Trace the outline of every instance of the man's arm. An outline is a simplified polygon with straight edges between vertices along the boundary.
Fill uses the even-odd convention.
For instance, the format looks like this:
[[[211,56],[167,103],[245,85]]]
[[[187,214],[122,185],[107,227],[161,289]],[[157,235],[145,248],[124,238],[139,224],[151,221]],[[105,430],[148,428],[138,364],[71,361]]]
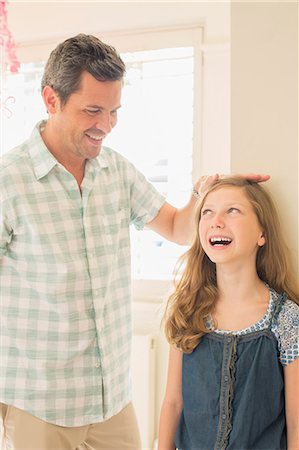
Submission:
[[[155,232],[156,232],[167,239],[181,245],[189,245],[191,242],[192,236],[194,232],[194,214],[196,202],[196,198],[193,194],[185,207],[178,209],[166,202],[161,209],[158,215],[150,222],[145,226]],[[207,188],[219,179],[220,175],[216,174],[208,177],[202,177],[194,184],[194,190],[198,192],[198,196],[204,193]],[[247,179],[258,182],[266,181],[270,178],[269,175],[250,174],[242,174],[241,176]]]
[[[162,207],[157,216],[145,226],[155,232],[156,232],[168,240],[181,245],[186,245],[190,244],[193,230],[194,230],[194,223],[193,219],[194,215],[194,207],[196,200],[194,197],[184,208],[178,209],[166,202]]]

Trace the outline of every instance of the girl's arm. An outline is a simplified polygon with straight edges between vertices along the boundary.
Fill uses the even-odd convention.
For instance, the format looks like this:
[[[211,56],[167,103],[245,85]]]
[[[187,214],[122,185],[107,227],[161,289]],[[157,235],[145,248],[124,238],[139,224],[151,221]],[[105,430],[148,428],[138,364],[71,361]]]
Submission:
[[[169,358],[167,383],[165,395],[161,410],[159,427],[158,446],[158,450],[175,450],[175,445],[174,440],[177,426],[182,409],[183,402],[182,401],[182,357],[183,353],[179,350],[173,347],[170,347]]]
[[[285,393],[286,416],[287,436],[287,450],[299,450],[299,358],[298,358],[288,365],[284,367]]]

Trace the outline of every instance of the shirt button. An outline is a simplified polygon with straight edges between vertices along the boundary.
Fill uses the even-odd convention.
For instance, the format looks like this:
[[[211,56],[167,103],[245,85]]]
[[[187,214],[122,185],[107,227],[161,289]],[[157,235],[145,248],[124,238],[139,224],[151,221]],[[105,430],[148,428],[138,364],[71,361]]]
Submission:
[[[222,417],[222,419],[226,419],[226,414],[223,414]]]
[[[101,367],[100,366],[100,363],[96,363],[95,366],[97,368]]]
[[[228,381],[228,377],[227,374],[224,378],[225,381]]]

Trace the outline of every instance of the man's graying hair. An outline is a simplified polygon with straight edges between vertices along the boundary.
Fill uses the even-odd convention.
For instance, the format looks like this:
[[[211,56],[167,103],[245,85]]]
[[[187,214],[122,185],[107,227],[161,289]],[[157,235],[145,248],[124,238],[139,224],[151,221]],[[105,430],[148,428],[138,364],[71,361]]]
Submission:
[[[100,81],[114,81],[123,79],[125,72],[125,65],[119,55],[113,47],[104,43],[94,36],[82,34],[76,36],[68,39],[61,43],[52,51],[46,64],[41,84],[42,91],[45,86],[51,86],[57,93],[63,106],[66,103],[70,95],[78,90],[80,85],[82,71],[87,71],[95,78]]]

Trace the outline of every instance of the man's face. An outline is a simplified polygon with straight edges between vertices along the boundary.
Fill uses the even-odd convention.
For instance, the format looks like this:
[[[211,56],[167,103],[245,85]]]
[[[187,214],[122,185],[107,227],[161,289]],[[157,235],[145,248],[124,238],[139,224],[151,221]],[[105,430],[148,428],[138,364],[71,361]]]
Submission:
[[[51,141],[56,143],[54,149],[57,156],[85,159],[95,158],[100,152],[103,140],[110,132],[117,122],[117,111],[120,107],[122,84],[121,80],[104,82],[96,80],[92,75],[87,72],[82,72],[80,87],[78,91],[70,95],[66,103],[62,106],[58,96],[56,102],[55,111],[50,113],[52,126],[50,127],[51,133]]]

